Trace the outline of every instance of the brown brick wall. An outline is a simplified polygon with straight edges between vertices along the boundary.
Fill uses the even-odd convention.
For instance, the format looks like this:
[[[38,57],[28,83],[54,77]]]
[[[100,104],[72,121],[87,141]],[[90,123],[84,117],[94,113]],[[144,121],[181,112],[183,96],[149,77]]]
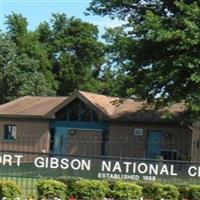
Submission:
[[[105,154],[109,156],[128,157],[144,158],[146,155],[148,144],[148,132],[157,130],[163,132],[164,138],[162,142],[162,148],[166,150],[177,150],[179,154],[179,159],[186,160],[192,159],[193,160],[197,159],[197,153],[195,154],[199,149],[192,149],[192,131],[187,127],[182,127],[177,125],[171,124],[162,124],[134,123],[130,123],[114,122],[110,124],[109,129],[108,144],[107,142]],[[49,121],[42,120],[38,120],[10,119],[0,119],[0,150],[8,150],[30,152],[49,152]],[[68,146],[67,144],[68,151],[71,155],[75,155],[79,154],[84,155],[93,155],[100,156],[102,152],[102,137],[101,133],[93,131],[88,131],[78,130],[75,134],[70,136]],[[4,141],[4,125],[17,125],[17,139],[14,141]],[[141,128],[144,130],[142,136],[134,136],[134,128]],[[170,135],[170,138],[167,137]]]
[[[109,128],[109,144],[107,147],[107,154],[111,156],[116,156],[144,158],[146,154],[148,142],[148,131],[163,131],[162,149],[169,150],[177,150],[179,154],[179,159],[186,160],[191,159],[192,131],[187,127],[182,127],[177,125],[171,124],[165,124],[131,123],[112,123]],[[144,131],[142,136],[134,136],[134,128],[142,128]]]
[[[97,156],[101,156],[102,152],[102,133],[101,131],[83,130],[76,130],[75,134],[69,135],[68,140],[68,153],[71,155],[86,155],[90,156],[94,155]]]
[[[0,119],[0,149],[3,150],[19,151],[28,152],[48,152],[49,150],[49,122],[44,120],[45,121],[33,119],[28,120],[22,119]],[[17,139],[12,141],[5,141],[4,138],[4,125],[16,125],[17,127]]]

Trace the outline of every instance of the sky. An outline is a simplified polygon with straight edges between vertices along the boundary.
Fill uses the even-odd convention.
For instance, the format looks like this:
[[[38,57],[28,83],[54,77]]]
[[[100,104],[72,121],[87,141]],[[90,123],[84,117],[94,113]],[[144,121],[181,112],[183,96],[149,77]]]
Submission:
[[[5,17],[13,12],[17,13],[21,13],[23,16],[27,18],[29,24],[28,28],[30,29],[28,30],[34,30],[41,22],[45,21],[49,21],[52,13],[66,13],[68,17],[76,16],[74,17],[79,18],[80,18],[85,21],[98,25],[99,28],[101,33],[103,33],[104,27],[113,27],[117,26],[121,24],[122,23],[117,20],[112,20],[107,17],[93,16],[95,15],[85,16],[84,13],[85,11],[91,1],[92,0],[0,0],[0,29],[4,31],[6,30],[6,25],[4,24],[6,19]]]

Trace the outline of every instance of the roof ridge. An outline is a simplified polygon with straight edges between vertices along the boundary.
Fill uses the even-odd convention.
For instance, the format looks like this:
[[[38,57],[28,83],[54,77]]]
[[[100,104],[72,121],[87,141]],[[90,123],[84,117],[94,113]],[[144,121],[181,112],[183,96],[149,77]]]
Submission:
[[[26,97],[37,98],[44,98],[42,97],[47,98],[67,98],[69,96],[28,96]]]
[[[81,91],[77,91],[78,93],[79,94],[85,98],[92,104],[108,117],[112,117],[114,113],[115,107],[116,107],[112,102],[120,98],[118,97],[112,97],[100,94],[88,92]],[[103,105],[103,104],[107,104],[108,105]],[[106,98],[106,102],[105,100]],[[102,98],[99,98],[100,97]]]
[[[106,95],[97,93],[90,92],[79,90],[77,91],[82,94],[83,93],[87,93],[93,95],[97,95],[106,97],[111,98],[121,98],[119,97],[110,96]]]

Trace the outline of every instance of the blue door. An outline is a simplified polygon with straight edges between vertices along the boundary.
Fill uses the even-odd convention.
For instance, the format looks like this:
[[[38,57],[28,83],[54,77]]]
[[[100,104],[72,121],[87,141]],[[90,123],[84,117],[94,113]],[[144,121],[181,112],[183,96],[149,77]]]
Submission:
[[[162,145],[162,132],[160,131],[150,131],[148,135],[147,151],[147,158],[151,158],[154,159],[159,156],[160,156]]]
[[[55,140],[54,145],[54,153],[57,154],[66,154],[67,152],[67,142],[68,128],[64,127],[58,127],[57,129],[56,127],[56,132],[54,140]]]

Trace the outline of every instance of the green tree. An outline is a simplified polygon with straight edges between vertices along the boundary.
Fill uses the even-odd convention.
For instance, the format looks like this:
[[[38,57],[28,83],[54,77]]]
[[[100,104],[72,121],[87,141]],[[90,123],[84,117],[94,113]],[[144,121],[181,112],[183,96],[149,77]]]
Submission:
[[[47,80],[44,74],[39,70],[40,66],[38,60],[32,59],[26,54],[18,55],[18,49],[15,43],[10,40],[9,38],[4,35],[0,35],[0,95],[0,103],[4,103],[22,96],[29,95],[53,95],[56,93],[52,89]]]
[[[110,54],[114,63],[117,63],[119,67],[123,72],[126,77],[125,85],[127,94],[134,94],[143,99],[155,102],[159,105],[164,105],[184,101],[190,113],[190,120],[199,119],[200,109],[200,27],[199,19],[200,17],[200,2],[192,0],[188,1],[182,0],[159,0],[161,1],[153,0],[129,0],[123,1],[115,0],[111,1],[99,0],[93,0],[88,10],[92,13],[104,16],[108,15],[112,18],[117,18],[124,21],[124,25],[119,29],[109,30],[106,36],[111,48]],[[154,98],[158,96],[162,98]]]
[[[99,91],[99,83],[98,78],[101,71],[101,67],[104,62],[104,46],[102,42],[98,41],[98,28],[91,24],[75,18],[69,18],[64,14],[53,14],[50,25],[46,22],[40,24],[37,30],[38,37],[40,42],[44,45],[48,52],[48,56],[50,59],[53,67],[52,71],[57,80],[59,84],[58,95],[67,95],[75,89],[79,89],[91,91]]]
[[[40,43],[39,39],[38,41],[37,33],[29,31],[27,27],[28,25],[27,19],[20,14],[12,13],[13,14],[7,16],[6,25],[7,25],[7,29],[6,36],[17,46],[16,53],[19,56],[25,54],[31,59],[35,59],[33,60],[37,61],[39,66],[37,70],[44,75],[45,78],[49,86],[52,90],[56,90],[57,88],[57,84],[52,73],[52,68],[51,63],[48,57],[48,53],[46,48],[44,48],[44,45]]]
[[[105,61],[105,45],[99,41],[99,34],[97,26],[94,25],[73,17],[69,18],[64,14],[53,14],[52,18],[50,22],[44,22],[39,25],[37,29],[33,31],[29,31],[27,27],[28,25],[27,19],[20,14],[13,13],[7,16],[7,29],[4,35],[0,35],[0,91],[2,95],[0,102],[6,102],[25,95],[52,95],[56,94],[61,95],[67,95],[75,89],[85,90],[93,92],[100,92],[106,94],[116,94],[116,89],[113,81],[116,77],[115,72],[114,72],[103,65]]]
[[[7,19],[5,23],[7,26],[7,32],[9,35],[12,41],[16,43],[19,47],[23,46],[26,41],[26,38],[28,34],[28,32],[27,28],[28,24],[27,19],[20,14],[12,13],[12,14],[7,16]]]

